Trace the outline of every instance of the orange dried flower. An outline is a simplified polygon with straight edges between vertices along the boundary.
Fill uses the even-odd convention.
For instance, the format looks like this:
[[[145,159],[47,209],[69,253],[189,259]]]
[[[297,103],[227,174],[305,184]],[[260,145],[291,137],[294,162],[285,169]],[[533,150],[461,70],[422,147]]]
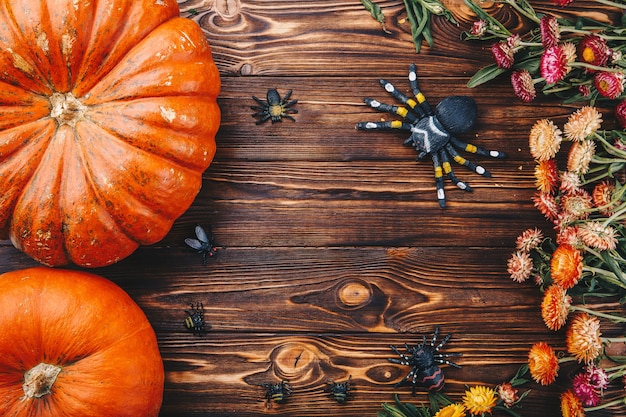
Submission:
[[[535,183],[537,188],[540,192],[549,193],[553,192],[557,187],[559,179],[559,175],[557,165],[555,159],[545,160],[539,161],[535,168]]]
[[[583,141],[597,131],[601,127],[602,119],[602,114],[594,107],[588,106],[584,106],[569,116],[568,121],[564,126],[564,134],[567,139],[573,141]]]
[[[572,299],[562,287],[556,284],[549,287],[545,290],[541,306],[541,312],[544,322],[548,328],[555,331],[560,329],[566,322],[571,304]]]
[[[563,244],[558,246],[552,255],[550,266],[551,276],[554,282],[560,285],[565,289],[573,288],[578,282],[582,276],[583,264],[583,257],[579,250],[568,244]]]
[[[543,119],[536,122],[531,129],[529,136],[529,140],[530,152],[535,159],[539,161],[552,159],[557,153],[559,151],[562,140],[562,132],[553,122],[547,119]]]
[[[613,201],[613,194],[616,188],[614,183],[607,180],[600,183],[596,184],[593,190],[592,195],[592,200],[593,204],[603,215],[610,216],[613,212],[617,205],[615,201]]]
[[[554,351],[546,342],[536,342],[531,348],[529,352],[528,359],[529,370],[533,379],[538,383],[545,386],[553,383],[558,375],[559,365],[558,360]]]
[[[585,412],[582,404],[580,400],[571,390],[567,390],[562,394],[560,398],[561,404],[561,412],[563,417],[585,417]]]
[[[586,313],[578,313],[572,320],[566,334],[566,342],[568,350],[579,362],[583,362],[589,364],[599,356],[602,350],[602,344],[599,319]]]

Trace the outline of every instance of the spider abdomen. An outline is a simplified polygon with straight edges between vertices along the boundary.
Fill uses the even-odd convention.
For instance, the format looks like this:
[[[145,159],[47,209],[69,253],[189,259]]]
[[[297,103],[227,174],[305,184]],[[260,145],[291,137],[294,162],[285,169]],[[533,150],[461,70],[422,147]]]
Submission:
[[[431,391],[439,391],[443,389],[445,382],[444,374],[441,368],[437,366],[430,366],[432,367],[425,368],[418,373],[419,378],[419,382],[422,386]]]

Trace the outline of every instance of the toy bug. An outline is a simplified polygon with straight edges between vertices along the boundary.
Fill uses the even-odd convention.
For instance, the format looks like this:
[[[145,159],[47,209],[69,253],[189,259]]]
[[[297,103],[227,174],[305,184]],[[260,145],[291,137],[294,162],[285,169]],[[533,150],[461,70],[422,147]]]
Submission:
[[[202,303],[196,303],[195,306],[192,302],[190,305],[190,310],[186,310],[187,316],[184,322],[186,328],[193,331],[195,335],[200,335],[206,332],[205,326],[208,326],[204,319],[204,308]]]
[[[352,394],[352,388],[355,384],[351,382],[351,374],[346,381],[338,383],[332,380],[328,381],[329,386],[327,387],[326,392],[339,403],[345,403]]]
[[[219,244],[215,242],[212,226],[211,225],[208,237],[204,229],[200,226],[198,224],[195,228],[195,233],[197,238],[186,238],[185,243],[192,248],[198,251],[198,253],[202,254],[203,260],[203,264],[206,265],[207,261],[207,257],[212,257],[216,254],[219,247]]]
[[[372,98],[364,98],[366,104],[376,110],[401,116],[404,120],[357,123],[356,128],[360,130],[391,130],[395,129],[410,132],[410,136],[403,143],[414,147],[418,153],[417,161],[430,154],[434,165],[437,198],[441,207],[445,207],[444,174],[461,189],[467,191],[473,191],[468,184],[458,179],[451,168],[450,159],[486,177],[491,177],[490,171],[466,159],[459,154],[456,149],[461,149],[470,153],[497,158],[505,158],[505,153],[498,151],[490,151],[459,140],[454,136],[468,132],[474,125],[477,115],[477,104],[471,97],[461,96],[452,96],[444,98],[433,111],[418,86],[416,67],[413,63],[409,70],[409,82],[415,98],[410,98],[399,91],[389,82],[381,79],[380,84],[390,95],[405,105],[401,107],[382,103]]]
[[[293,393],[292,389],[288,382],[283,379],[281,382],[273,384],[271,383],[264,383],[259,385],[267,390],[265,396],[266,402],[266,406],[268,409],[272,407],[271,406],[272,401],[279,404],[286,402],[288,396]]]
[[[297,103],[297,100],[288,101],[293,91],[289,90],[282,99],[276,89],[269,89],[267,92],[267,100],[262,100],[253,95],[252,97],[260,106],[251,106],[251,109],[258,111],[251,116],[258,118],[256,124],[258,125],[271,119],[272,123],[278,122],[282,122],[282,118],[287,118],[295,122],[295,119],[289,114],[295,114],[299,112],[291,107]]]
[[[416,386],[417,382],[430,391],[439,391],[443,388],[445,381],[443,371],[439,368],[438,364],[446,364],[458,368],[462,367],[446,359],[453,356],[461,356],[461,353],[440,353],[439,351],[447,342],[450,338],[451,334],[446,335],[436,346],[436,344],[439,333],[439,326],[437,326],[430,343],[426,343],[426,336],[424,335],[422,343],[412,346],[405,344],[405,348],[408,354],[403,354],[393,345],[390,346],[393,351],[400,356],[400,359],[394,358],[388,358],[390,362],[407,366],[411,366],[410,372],[399,382],[394,387],[398,387],[408,381],[412,382],[412,394],[415,395]]]

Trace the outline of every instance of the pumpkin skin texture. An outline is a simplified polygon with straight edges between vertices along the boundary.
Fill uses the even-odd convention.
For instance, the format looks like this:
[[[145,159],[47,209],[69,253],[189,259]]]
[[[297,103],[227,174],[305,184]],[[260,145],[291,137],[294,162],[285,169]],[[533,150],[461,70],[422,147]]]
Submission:
[[[220,78],[204,34],[195,22],[180,17],[176,0],[13,0],[0,2],[0,239],[9,238],[16,247],[44,265],[55,266],[74,264],[85,267],[100,267],[114,263],[130,255],[139,246],[159,242],[169,231],[174,221],[187,210],[200,190],[203,173],[212,161],[216,149],[215,138],[220,122],[220,111],[216,101],[220,88]]]
[[[0,415],[7,417],[42,417],[46,416],[83,417],[158,417],[163,395],[164,370],[155,334],[142,310],[122,289],[112,282],[91,273],[41,267],[37,267],[0,274],[0,303],[3,313],[0,317],[0,332],[2,339],[0,346]],[[41,363],[61,368],[49,392],[39,397],[27,396],[23,386],[26,382],[25,373]]]

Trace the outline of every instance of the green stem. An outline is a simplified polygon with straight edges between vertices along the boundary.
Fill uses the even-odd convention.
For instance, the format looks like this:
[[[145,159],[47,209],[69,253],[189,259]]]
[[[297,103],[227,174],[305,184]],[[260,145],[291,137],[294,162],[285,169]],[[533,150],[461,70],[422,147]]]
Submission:
[[[626,396],[625,396],[603,404],[594,407],[584,408],[585,412],[588,412],[595,411],[614,406],[624,404],[626,404]]]
[[[516,10],[521,14],[531,20],[537,24],[541,23],[539,18],[538,18],[536,14],[530,12],[520,7],[515,0],[503,0],[503,4],[504,3],[508,4]]]
[[[570,307],[570,311],[574,311],[585,312],[589,314],[604,318],[612,321],[616,323],[626,322],[626,317],[622,317],[600,312],[590,309],[583,307],[571,305]]]
[[[626,290],[626,283],[622,282],[622,280],[618,276],[613,273],[600,268],[591,267],[586,265],[583,270],[599,276],[603,279],[611,284],[618,286]]]
[[[594,0],[598,3],[599,3],[612,7],[620,8],[621,9],[626,9],[626,4],[617,3],[609,0]]]

